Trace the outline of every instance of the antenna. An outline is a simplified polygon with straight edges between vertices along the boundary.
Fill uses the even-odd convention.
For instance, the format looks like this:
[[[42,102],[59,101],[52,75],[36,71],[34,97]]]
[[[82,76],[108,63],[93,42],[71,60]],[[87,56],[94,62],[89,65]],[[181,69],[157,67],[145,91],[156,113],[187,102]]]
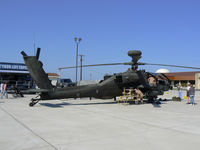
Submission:
[[[34,32],[33,42],[34,54],[35,56],[36,52],[35,53],[36,49],[35,38],[35,34]]]

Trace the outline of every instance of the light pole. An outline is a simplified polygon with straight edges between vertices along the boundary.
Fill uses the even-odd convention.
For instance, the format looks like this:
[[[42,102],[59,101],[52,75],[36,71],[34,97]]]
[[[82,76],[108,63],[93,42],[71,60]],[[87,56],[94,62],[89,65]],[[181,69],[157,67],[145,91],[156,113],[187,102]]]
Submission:
[[[81,55],[80,53],[79,57],[80,55],[80,82],[82,79],[82,66],[83,56],[84,56],[86,55]]]
[[[78,46],[82,39],[80,38],[75,37],[74,39],[76,44],[76,85],[77,83],[78,69]]]

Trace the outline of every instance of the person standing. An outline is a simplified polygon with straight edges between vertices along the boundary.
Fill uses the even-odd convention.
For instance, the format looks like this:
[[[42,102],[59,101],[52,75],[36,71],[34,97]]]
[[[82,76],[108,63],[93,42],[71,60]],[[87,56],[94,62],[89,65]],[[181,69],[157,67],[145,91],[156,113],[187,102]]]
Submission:
[[[3,88],[3,92],[1,96],[1,100],[5,94],[7,99],[8,99],[7,87],[7,83],[4,83]]]
[[[177,87],[178,89],[179,98],[182,100],[182,88],[180,83]]]
[[[0,92],[1,96],[3,93],[3,89],[4,85],[2,81],[1,83],[0,86]]]
[[[143,99],[144,95],[143,95],[142,91],[137,88],[136,87],[135,92],[136,94],[138,99],[140,99],[140,101],[143,105]]]
[[[193,85],[191,85],[189,90],[190,100],[191,104],[194,105],[195,105],[194,97],[195,95],[195,90]]]
[[[0,93],[4,92],[3,91],[3,82],[1,82],[0,87]]]
[[[156,80],[151,74],[148,79],[149,85],[153,87],[156,86]]]
[[[187,104],[190,104],[190,94],[189,96],[190,83],[187,84],[187,89],[186,93],[187,99],[188,100]]]

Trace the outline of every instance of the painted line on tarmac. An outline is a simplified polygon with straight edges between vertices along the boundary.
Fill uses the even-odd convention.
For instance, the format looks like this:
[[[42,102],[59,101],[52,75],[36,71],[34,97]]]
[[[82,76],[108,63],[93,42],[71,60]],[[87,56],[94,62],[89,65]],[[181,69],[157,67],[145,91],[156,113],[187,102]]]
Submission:
[[[10,116],[12,118],[18,123],[22,126],[28,130],[33,134],[38,137],[46,143],[56,150],[57,150],[59,149],[52,144],[46,140],[36,133],[31,129],[23,123],[20,121],[10,113],[1,107],[0,108],[0,109]]]

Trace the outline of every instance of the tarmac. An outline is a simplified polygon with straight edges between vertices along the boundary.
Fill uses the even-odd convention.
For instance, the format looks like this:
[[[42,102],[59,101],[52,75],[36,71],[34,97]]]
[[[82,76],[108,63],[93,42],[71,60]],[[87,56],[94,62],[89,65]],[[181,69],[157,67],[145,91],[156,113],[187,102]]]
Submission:
[[[12,95],[9,95],[9,99],[0,99],[0,150],[69,150],[130,150],[134,149],[139,150],[195,150],[199,150],[200,146],[200,91],[197,91],[195,97],[196,105],[186,104],[185,99],[180,102],[170,100],[173,96],[177,96],[178,92],[174,90],[160,97],[168,99],[159,105],[153,104],[134,104],[130,105],[114,102],[113,99],[106,100],[94,99],[90,101],[88,98],[80,99],[66,99],[50,101],[41,101],[33,107],[29,107],[30,99],[36,95],[27,95],[23,98],[12,98]],[[182,95],[186,95],[184,91]]]

